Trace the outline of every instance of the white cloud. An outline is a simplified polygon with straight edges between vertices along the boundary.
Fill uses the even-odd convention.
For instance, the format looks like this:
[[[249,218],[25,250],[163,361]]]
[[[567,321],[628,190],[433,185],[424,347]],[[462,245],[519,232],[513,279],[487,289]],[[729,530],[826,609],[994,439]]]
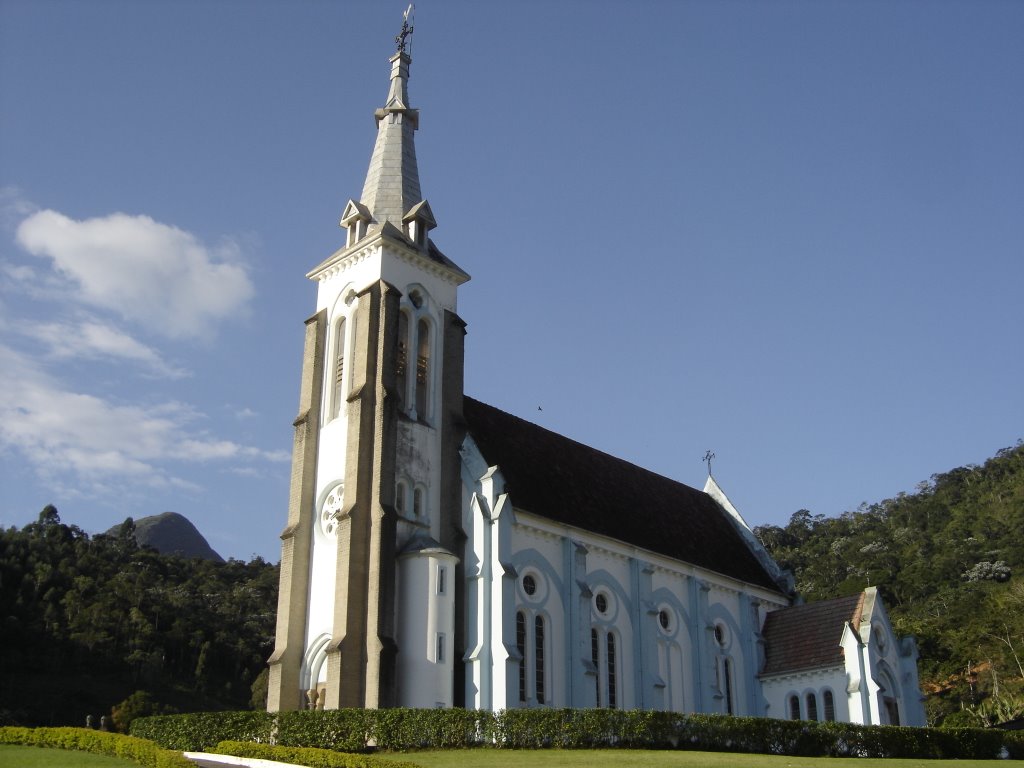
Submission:
[[[189,232],[156,221],[146,215],[132,216],[122,213],[78,221],[50,209],[31,214],[18,225],[16,236],[20,245],[35,256],[51,258],[57,271],[68,280],[76,293],[71,298],[118,313],[126,319],[141,323],[153,331],[174,338],[202,336],[213,322],[243,312],[254,291],[245,266],[237,261],[237,248],[229,242],[214,250],[207,247]]]
[[[22,284],[31,282],[36,278],[35,272],[30,266],[5,263],[0,265],[5,275],[13,282]]]
[[[122,360],[141,364],[157,375],[165,378],[178,379],[189,375],[187,371],[167,364],[156,351],[116,328],[106,324],[90,320],[77,322],[26,324],[22,327],[23,334],[47,345],[50,356],[57,359]]]
[[[263,473],[253,467],[236,467],[227,469],[225,473],[241,477],[252,478],[257,478],[261,477]]]
[[[30,358],[0,344],[0,447],[16,450],[30,462],[42,478],[77,484],[78,490],[88,494],[106,494],[126,484],[152,487],[193,486],[190,482],[174,474],[175,463],[287,461],[285,451],[267,451],[211,437],[190,426],[200,417],[193,409],[181,403],[169,402],[150,407],[115,403],[87,394],[73,392],[40,369]]]
[[[14,186],[0,187],[0,226],[6,229],[13,228],[17,223],[36,211],[37,207],[25,198],[21,190]]]

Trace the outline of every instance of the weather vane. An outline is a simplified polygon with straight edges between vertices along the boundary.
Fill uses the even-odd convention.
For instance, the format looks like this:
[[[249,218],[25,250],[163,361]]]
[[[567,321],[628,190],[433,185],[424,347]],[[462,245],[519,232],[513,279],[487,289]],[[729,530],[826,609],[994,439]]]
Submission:
[[[406,53],[407,39],[414,31],[414,27],[410,23],[410,19],[414,20],[414,4],[409,4],[403,15],[403,24],[400,32],[395,38],[398,53]]]
[[[705,454],[702,460],[707,464],[708,468],[708,472],[709,478],[711,475],[711,461],[715,458],[715,454],[709,449]]]

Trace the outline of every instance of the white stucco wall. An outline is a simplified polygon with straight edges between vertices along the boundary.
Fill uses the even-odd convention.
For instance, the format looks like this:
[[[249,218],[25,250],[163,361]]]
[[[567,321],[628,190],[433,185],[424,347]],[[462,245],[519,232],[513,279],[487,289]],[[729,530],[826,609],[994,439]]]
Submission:
[[[831,693],[834,707],[834,720],[841,722],[859,722],[852,719],[847,696],[847,676],[845,667],[837,666],[762,679],[762,691],[767,703],[766,716],[780,719],[792,719],[789,702],[792,695],[798,698],[800,714],[799,719],[809,719],[808,702],[808,695],[813,693],[816,703],[816,720],[822,721],[826,719],[825,703],[827,691]]]
[[[783,607],[788,601],[781,594],[516,509],[502,493],[504,483],[499,468],[488,468],[470,437],[463,448],[464,522],[468,536],[465,558],[468,586],[467,706],[494,708],[537,706],[534,644],[529,630],[524,645],[527,672],[525,701],[520,701],[519,656],[515,628],[517,611],[523,611],[530,629],[538,614],[545,619],[545,706],[594,707],[600,686],[601,705],[607,705],[610,693],[607,636],[615,636],[615,706],[705,712],[725,712],[728,700],[724,687],[724,659],[728,659],[732,674],[732,708],[736,714],[763,715],[766,705],[760,692],[758,644],[761,609]],[[592,664],[591,629],[598,629],[598,667]],[[533,579],[535,592],[529,596],[523,587],[526,575]],[[598,595],[602,596],[604,612],[598,611]],[[721,644],[716,638],[715,626],[720,625]],[[667,627],[661,627],[663,610]]]
[[[860,650],[866,675],[866,685],[862,689],[862,695],[866,696],[871,722],[877,724],[894,724],[885,700],[891,699],[896,703],[899,725],[924,726],[926,721],[917,673],[917,650],[911,638],[901,642],[894,631],[880,596],[873,587],[866,590],[865,610],[859,632]]]
[[[801,671],[762,679],[761,687],[768,705],[767,716],[790,719],[789,697],[796,694],[800,699],[801,719],[808,719],[807,693],[816,694],[818,720],[825,719],[824,692],[829,689],[833,694],[836,720],[861,724],[893,724],[886,703],[887,697],[895,701],[900,725],[925,726],[926,722],[918,681],[916,647],[910,638],[899,639],[895,634],[876,588],[868,588],[865,593],[864,607],[857,629],[849,622],[837,629],[837,645],[842,648],[843,666]]]
[[[435,538],[440,538],[440,436],[432,424],[440,394],[442,347],[441,329],[444,309],[455,311],[457,285],[450,274],[409,249],[383,243],[379,238],[369,237],[366,245],[340,252],[326,262],[330,265],[310,273],[317,281],[317,311],[327,310],[327,332],[315,486],[317,502],[310,563],[310,585],[305,638],[305,676],[309,676],[324,636],[331,634],[337,590],[336,586],[337,538],[324,530],[323,503],[345,478],[348,453],[349,428],[345,398],[351,389],[353,350],[359,294],[381,279],[401,291],[400,306],[415,329],[422,317],[430,327],[428,398],[427,413],[416,414],[417,420],[404,419],[399,422],[396,461],[396,481],[404,481],[407,494],[397,529],[396,549],[400,551],[412,537],[424,532]],[[414,414],[416,350],[415,342],[408,348],[406,411]],[[429,707],[443,701],[451,706],[451,664],[455,662],[448,658],[447,683],[424,687],[446,692],[430,696]],[[340,408],[332,409],[337,384],[335,364],[341,347],[345,349]],[[414,504],[417,488],[423,496],[418,515]],[[338,319],[345,318],[343,337],[338,334]],[[407,626],[400,611],[398,626]],[[450,643],[454,636],[450,630],[446,635]]]
[[[456,557],[439,549],[402,554],[398,560],[398,605],[397,640],[400,651],[398,657],[398,706],[427,708],[452,706],[454,701],[452,684],[454,664],[462,662],[454,658],[454,606]]]

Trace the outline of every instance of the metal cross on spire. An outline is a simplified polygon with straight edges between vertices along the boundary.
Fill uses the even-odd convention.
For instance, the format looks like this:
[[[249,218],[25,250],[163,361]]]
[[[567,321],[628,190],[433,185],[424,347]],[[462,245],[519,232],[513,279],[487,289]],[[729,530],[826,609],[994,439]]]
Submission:
[[[707,464],[709,478],[711,475],[711,461],[715,458],[715,454],[709,449],[705,454],[702,460]]]
[[[403,15],[403,24],[400,32],[395,38],[398,53],[406,53],[407,39],[414,31],[414,27],[410,24],[410,20],[414,20],[414,4],[409,4]]]

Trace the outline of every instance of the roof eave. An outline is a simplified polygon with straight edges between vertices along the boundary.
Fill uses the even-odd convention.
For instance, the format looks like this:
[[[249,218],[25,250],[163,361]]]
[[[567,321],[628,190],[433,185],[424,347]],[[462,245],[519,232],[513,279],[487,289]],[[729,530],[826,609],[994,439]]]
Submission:
[[[645,561],[656,563],[662,560],[672,560],[683,564],[696,575],[705,574],[713,574],[724,584],[739,592],[746,590],[758,590],[777,593],[784,603],[788,602],[788,596],[780,590],[746,581],[731,575],[723,573],[634,544],[603,534],[577,527],[570,524],[552,520],[547,516],[518,507],[512,498],[512,508],[517,523],[525,524],[524,515],[530,518],[530,524],[546,533],[554,535],[564,535],[566,531],[575,533],[571,538],[578,540],[590,539],[599,541],[609,552],[616,549],[627,550],[631,556],[638,556]],[[541,521],[539,525],[533,521]]]
[[[758,679],[763,681],[776,679],[801,674],[808,674],[833,670],[840,671],[845,671],[845,664],[842,660],[836,663],[819,665],[766,672],[758,674]]]
[[[411,245],[398,229],[392,226],[372,233],[350,246],[342,247],[307,273],[306,277],[311,280],[320,281],[346,269],[350,265],[362,260],[374,249],[387,245],[402,258],[427,271],[436,274],[447,282],[458,286],[470,280],[470,275],[445,256],[443,262],[430,258],[419,249]]]

